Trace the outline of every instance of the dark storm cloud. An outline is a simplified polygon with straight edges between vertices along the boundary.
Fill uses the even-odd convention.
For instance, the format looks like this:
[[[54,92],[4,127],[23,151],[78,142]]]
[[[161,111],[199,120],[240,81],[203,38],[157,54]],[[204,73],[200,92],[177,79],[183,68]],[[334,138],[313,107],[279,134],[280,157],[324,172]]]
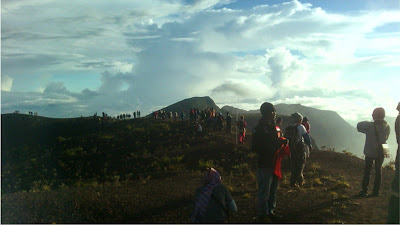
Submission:
[[[217,87],[213,89],[212,88],[211,95],[225,94],[223,93],[229,92],[234,94],[238,96],[246,96],[249,94],[249,90],[241,84],[239,83],[234,83],[231,82],[227,83],[220,85]]]

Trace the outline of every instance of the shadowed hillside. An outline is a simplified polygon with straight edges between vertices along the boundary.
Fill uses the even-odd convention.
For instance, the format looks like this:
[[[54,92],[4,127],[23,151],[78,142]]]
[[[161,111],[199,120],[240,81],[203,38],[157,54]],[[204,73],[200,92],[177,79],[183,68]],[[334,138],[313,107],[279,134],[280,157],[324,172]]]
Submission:
[[[202,171],[207,167],[213,166],[219,171],[238,206],[238,212],[232,216],[230,223],[254,223],[257,188],[255,175],[256,169],[256,154],[249,149],[252,137],[250,132],[244,145],[235,145],[235,135],[210,131],[198,136],[194,131],[194,124],[187,121],[160,120],[146,119],[118,120],[105,122],[90,118],[57,120],[45,119],[40,123],[23,115],[2,115],[2,136],[17,140],[18,132],[3,134],[11,128],[22,131],[24,127],[15,127],[21,123],[30,128],[24,135],[35,135],[43,139],[43,143],[35,143],[34,139],[24,138],[21,143],[6,141],[7,145],[2,145],[2,223],[188,223],[190,214],[193,210],[194,192],[200,181]],[[372,198],[357,198],[363,169],[363,160],[353,156],[328,149],[324,151],[315,150],[308,161],[305,171],[306,185],[295,189],[289,187],[290,162],[287,158],[283,162],[283,177],[280,182],[276,212],[284,217],[275,223],[385,223],[386,219],[390,185],[394,171],[388,167],[384,169],[384,178],[381,197]],[[53,132],[47,132],[47,143],[41,135],[50,126]],[[68,126],[70,121],[75,126]],[[11,122],[6,120],[12,118]]]
[[[220,109],[210,97],[206,96],[207,97],[194,97],[186,99],[183,100],[161,109],[167,112],[176,112],[181,113],[183,110],[187,115],[185,116],[189,116],[188,114],[191,108],[204,109],[208,107],[213,108],[219,113]]]

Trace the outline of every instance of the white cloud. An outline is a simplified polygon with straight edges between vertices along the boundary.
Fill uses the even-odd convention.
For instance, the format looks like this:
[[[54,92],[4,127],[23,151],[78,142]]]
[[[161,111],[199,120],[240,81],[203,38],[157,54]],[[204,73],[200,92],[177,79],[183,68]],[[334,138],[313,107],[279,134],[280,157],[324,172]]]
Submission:
[[[13,83],[14,79],[11,77],[7,75],[3,75],[1,81],[1,90],[3,91],[7,91],[7,92],[11,91],[11,90]]]
[[[2,91],[9,91],[3,99],[2,105],[22,106],[32,99],[23,97],[22,93],[14,93],[9,90],[26,91],[39,90],[43,92],[33,94],[44,108],[45,102],[72,107],[67,102],[85,106],[69,111],[80,114],[84,112],[92,114],[96,111],[119,112],[139,107],[149,109],[170,104],[187,97],[211,95],[216,102],[250,107],[257,106],[267,99],[274,100],[284,99],[288,102],[299,103],[339,110],[344,117],[352,119],[362,116],[361,110],[383,101],[388,105],[399,100],[395,85],[400,58],[400,41],[396,32],[377,33],[376,29],[387,24],[400,22],[400,9],[386,10],[362,11],[351,14],[334,13],[295,1],[273,5],[266,5],[243,9],[213,9],[229,1],[127,1],[115,0],[112,5],[107,1],[100,0],[95,3],[88,1],[3,1],[2,13],[2,74],[13,74],[14,80],[8,81],[2,78]],[[72,72],[102,74],[100,86],[94,84],[80,93],[72,93],[63,85],[70,82],[45,84],[50,80],[49,75],[68,74]],[[30,82],[39,80],[42,74],[48,74],[46,78],[31,86],[32,90],[20,90],[17,82]],[[387,93],[365,94],[371,91],[370,81],[383,83],[379,90],[388,89]],[[327,106],[331,102],[343,102],[349,110]],[[350,102],[358,102],[363,107],[353,107]],[[381,80],[374,79],[374,74],[380,74]],[[52,76],[52,82],[58,76]]]

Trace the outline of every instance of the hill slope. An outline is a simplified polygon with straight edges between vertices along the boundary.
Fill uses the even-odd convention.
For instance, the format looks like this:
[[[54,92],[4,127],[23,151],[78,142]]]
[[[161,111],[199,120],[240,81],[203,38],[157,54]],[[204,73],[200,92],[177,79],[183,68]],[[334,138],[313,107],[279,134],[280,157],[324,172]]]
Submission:
[[[219,113],[220,109],[210,97],[206,96],[204,97],[194,97],[186,99],[183,100],[161,109],[166,111],[167,112],[176,112],[181,113],[183,110],[187,115],[191,108],[206,109],[207,107],[214,108]]]
[[[193,209],[194,191],[200,183],[203,168],[213,166],[219,171],[238,206],[238,213],[232,216],[230,223],[253,223],[257,193],[256,176],[256,154],[250,151],[251,134],[248,135],[245,145],[235,146],[235,135],[213,132],[196,135],[193,131],[195,126],[187,121],[159,121],[139,119],[112,122],[94,132],[84,133],[77,136],[70,136],[65,133],[60,138],[61,129],[55,129],[54,144],[26,149],[22,147],[2,148],[2,175],[2,223],[188,223],[189,216]],[[394,174],[394,170],[384,169],[384,182],[382,186],[382,196],[374,198],[357,198],[363,171],[363,160],[346,154],[329,151],[313,151],[305,169],[306,186],[293,189],[289,187],[290,163],[287,159],[283,162],[283,174],[278,191],[276,212],[284,217],[275,223],[385,223],[386,219],[390,184]],[[29,192],[20,191],[22,187],[27,187]],[[26,182],[32,182],[30,187]]]

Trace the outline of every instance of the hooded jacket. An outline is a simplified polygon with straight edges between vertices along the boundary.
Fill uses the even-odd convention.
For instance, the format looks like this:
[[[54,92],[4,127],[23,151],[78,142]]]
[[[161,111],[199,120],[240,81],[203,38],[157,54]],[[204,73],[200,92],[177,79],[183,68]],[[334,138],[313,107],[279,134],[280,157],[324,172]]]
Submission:
[[[366,134],[366,138],[365,142],[364,151],[365,156],[371,158],[378,158],[380,155],[378,151],[379,147],[379,144],[383,144],[386,143],[390,133],[390,127],[385,120],[375,120],[374,122],[370,122],[366,121],[360,122],[357,125],[357,129],[358,131]],[[378,142],[375,130],[376,126],[376,129],[378,133],[379,143]]]

